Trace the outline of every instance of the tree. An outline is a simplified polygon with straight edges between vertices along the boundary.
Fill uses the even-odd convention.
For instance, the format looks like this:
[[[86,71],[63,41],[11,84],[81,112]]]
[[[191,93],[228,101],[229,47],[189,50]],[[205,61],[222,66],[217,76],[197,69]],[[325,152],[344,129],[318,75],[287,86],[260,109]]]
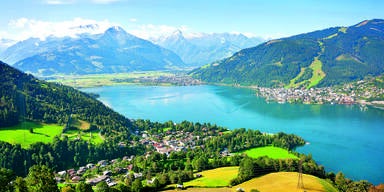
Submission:
[[[161,174],[158,181],[159,181],[160,185],[164,185],[168,184],[169,180],[168,175],[166,173],[162,173],[164,174]]]
[[[159,188],[160,184],[158,179],[156,178],[155,177],[152,183],[152,185],[155,189],[156,192],[158,188]]]
[[[239,171],[239,175],[240,179],[244,181],[250,179],[254,176],[254,169],[255,167],[253,162],[251,158],[247,157],[246,157],[241,161]]]
[[[119,183],[115,188],[114,186],[115,189],[121,192],[130,192],[130,191],[129,187],[121,183]]]
[[[75,192],[75,190],[70,186],[68,185],[64,187],[61,189],[61,192]]]
[[[15,181],[13,187],[14,185],[14,192],[28,192],[28,188],[25,180],[21,177],[17,177]]]
[[[76,187],[76,192],[93,192],[92,186],[91,185],[86,183],[82,181],[78,183]]]
[[[335,177],[335,182],[336,186],[339,190],[343,192],[346,191],[347,191],[348,186],[347,181],[343,173],[342,172],[338,172]]]
[[[131,191],[136,192],[141,192],[141,191],[143,187],[140,179],[135,179],[133,183],[132,184]]]
[[[109,192],[109,187],[105,181],[103,181],[99,183],[96,185],[97,192]]]
[[[10,190],[11,188],[11,182],[14,178],[15,177],[13,171],[8,169],[2,168],[0,170],[0,192],[5,192]]]
[[[59,190],[57,186],[57,184],[54,178],[54,175],[51,169],[44,165],[34,165],[29,169],[29,173],[27,177],[26,176],[26,181],[30,191],[44,191],[55,192],[59,192]]]

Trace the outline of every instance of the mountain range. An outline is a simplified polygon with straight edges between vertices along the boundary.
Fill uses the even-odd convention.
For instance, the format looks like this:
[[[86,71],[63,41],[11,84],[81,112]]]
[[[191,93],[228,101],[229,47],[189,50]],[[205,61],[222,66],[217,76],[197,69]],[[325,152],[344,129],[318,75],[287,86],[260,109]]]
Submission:
[[[89,25],[91,26],[80,26],[73,30],[74,35],[63,37],[59,37],[52,35],[44,39],[36,38],[31,38],[15,43],[14,41],[6,39],[1,39],[0,44],[0,60],[1,60],[23,71],[31,73],[39,76],[46,76],[58,74],[83,74],[106,73],[118,73],[136,71],[168,70],[183,69],[200,66],[227,57],[244,48],[254,46],[264,41],[262,38],[249,38],[242,34],[222,33],[215,33],[211,34],[201,33],[186,37],[178,30],[171,34],[156,38],[150,41],[142,39],[128,33],[120,27],[112,27],[101,33],[96,33],[100,30],[98,26]]]
[[[32,38],[19,42],[8,48],[0,55],[0,59],[23,71],[42,76],[57,74],[81,74],[104,73],[118,73],[134,71],[161,70],[177,69],[185,67],[184,62],[176,54],[169,50],[163,48],[148,41],[129,34],[120,27],[112,27],[101,34],[81,34],[77,37],[49,37],[44,40]]]
[[[361,79],[367,76],[375,76],[384,73],[384,20],[377,19],[363,21],[350,27],[335,27],[280,39],[271,40],[255,47],[244,49],[225,59],[219,61],[199,68],[191,72],[192,76],[207,82],[230,84],[253,85],[271,87],[303,87],[310,88],[316,86],[330,86]]]
[[[264,39],[256,37],[248,37],[242,34],[226,33],[201,33],[190,35],[185,36],[180,30],[177,30],[171,34],[164,36],[158,38],[152,39],[152,42],[170,50],[171,50],[180,56],[184,62],[190,66],[198,67],[230,56],[236,52],[242,49],[255,46],[265,41]]]

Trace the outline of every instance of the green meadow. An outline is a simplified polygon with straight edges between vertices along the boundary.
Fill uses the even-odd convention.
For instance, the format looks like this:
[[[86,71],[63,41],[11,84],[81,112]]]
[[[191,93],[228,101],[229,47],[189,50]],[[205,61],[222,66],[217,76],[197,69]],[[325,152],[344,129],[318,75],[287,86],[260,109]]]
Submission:
[[[23,122],[19,124],[11,127],[0,128],[0,140],[13,144],[20,144],[23,148],[27,148],[33,143],[40,142],[47,143],[52,142],[54,136],[60,135],[64,126],[53,124],[44,124],[32,122]],[[33,129],[33,133],[29,132],[31,127]]]
[[[265,146],[267,147],[259,147],[246,150],[237,153],[243,154],[244,153],[248,155],[249,157],[256,158],[264,156],[267,156],[274,159],[285,159],[292,158],[294,159],[299,158],[289,152],[288,150],[282,148],[270,146]]]
[[[71,140],[79,139],[79,138],[86,141],[90,141],[93,144],[100,144],[104,141],[102,137],[100,136],[99,132],[95,130],[96,131],[85,132],[78,130],[67,130],[69,131],[64,131],[66,132],[62,135],[68,136],[68,139]]]
[[[229,185],[231,180],[237,177],[239,167],[235,166],[236,167],[225,167],[208,170],[197,173],[202,175],[202,177],[193,180],[188,182],[185,182],[184,185],[186,187],[222,187],[227,186]]]

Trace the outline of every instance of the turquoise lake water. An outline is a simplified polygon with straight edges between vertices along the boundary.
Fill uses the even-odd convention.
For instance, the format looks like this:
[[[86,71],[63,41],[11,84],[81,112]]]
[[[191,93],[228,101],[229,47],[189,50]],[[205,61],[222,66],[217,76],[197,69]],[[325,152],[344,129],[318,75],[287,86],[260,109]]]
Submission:
[[[296,150],[299,152],[308,154],[310,153],[317,162],[325,166],[327,171],[337,172],[342,171],[349,178],[360,180],[367,180],[375,184],[384,183],[384,111],[372,108],[362,112],[359,106],[337,105],[313,105],[266,103],[263,98],[256,97],[253,90],[240,88],[202,85],[204,86],[172,86],[168,87],[146,86],[111,86],[81,89],[84,91],[98,93],[101,101],[126,117],[136,119],[140,118],[163,122],[170,120],[177,122],[185,120],[197,122],[209,122],[232,129],[237,128],[246,128],[257,129],[263,132],[274,133],[279,132],[294,133],[304,138],[309,144]]]

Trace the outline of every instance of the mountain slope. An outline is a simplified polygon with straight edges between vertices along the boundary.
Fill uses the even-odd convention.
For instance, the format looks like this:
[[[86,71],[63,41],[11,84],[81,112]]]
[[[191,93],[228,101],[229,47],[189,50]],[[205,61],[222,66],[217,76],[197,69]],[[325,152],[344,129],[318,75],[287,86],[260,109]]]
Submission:
[[[209,82],[276,87],[304,87],[308,88],[316,86],[328,86],[361,79],[368,75],[375,76],[384,73],[384,20],[376,19],[374,20],[364,21],[356,25],[348,27],[336,27],[281,39],[272,40],[255,47],[242,50],[230,57],[209,65],[204,66],[191,72],[194,77]]]
[[[104,73],[110,73],[136,71],[159,70],[181,68],[185,66],[181,59],[173,52],[156,45],[148,41],[136,37],[126,32],[121,27],[111,27],[102,34],[90,35],[92,34],[84,34],[76,38],[67,37],[63,38],[51,37],[43,41],[39,39],[29,39],[18,43],[8,48],[1,56],[3,60],[10,63],[15,67],[23,71],[42,76],[56,74],[81,74]]]
[[[108,134],[115,130],[129,130],[131,126],[130,120],[108,108],[99,101],[84,93],[73,88],[39,80],[30,75],[23,73],[0,61],[0,81],[2,82],[0,85],[0,127],[15,125],[21,120],[25,120],[49,123],[65,124],[71,116],[86,121],[99,128],[104,133]]]
[[[242,49],[255,46],[264,41],[260,38],[249,38],[241,34],[220,33],[206,34],[202,33],[195,36],[185,37],[182,32],[179,30],[168,36],[153,40],[157,44],[175,52],[182,58],[184,62],[191,66],[200,66],[230,56],[234,53]]]

